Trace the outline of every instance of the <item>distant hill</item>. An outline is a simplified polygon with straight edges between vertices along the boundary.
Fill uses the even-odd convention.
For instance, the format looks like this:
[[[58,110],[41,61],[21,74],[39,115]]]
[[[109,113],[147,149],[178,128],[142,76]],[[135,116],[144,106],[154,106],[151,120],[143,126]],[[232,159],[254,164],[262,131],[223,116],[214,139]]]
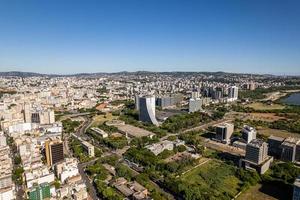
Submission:
[[[36,73],[32,72],[28,72],[14,71],[10,71],[8,72],[0,72],[0,76],[14,76],[23,77],[27,77],[42,76],[47,76],[44,74]]]
[[[214,76],[243,75],[251,75],[251,74],[234,73],[222,72],[221,71],[217,72],[183,72],[179,71],[169,72],[158,72],[142,71],[130,72],[124,71],[120,72],[108,73],[103,72],[95,73],[81,73],[65,75],[51,74],[45,74],[30,72],[12,71],[8,71],[10,72],[0,72],[0,76],[5,77],[9,76],[24,77],[35,77],[39,76],[54,77],[60,77],[64,76],[73,77],[71,76],[80,77],[95,77],[109,75],[148,75],[161,74],[166,75],[181,76],[186,75],[184,76],[191,75],[203,75],[210,76],[210,75]],[[252,74],[252,75],[261,76],[273,76],[271,75],[266,75]]]

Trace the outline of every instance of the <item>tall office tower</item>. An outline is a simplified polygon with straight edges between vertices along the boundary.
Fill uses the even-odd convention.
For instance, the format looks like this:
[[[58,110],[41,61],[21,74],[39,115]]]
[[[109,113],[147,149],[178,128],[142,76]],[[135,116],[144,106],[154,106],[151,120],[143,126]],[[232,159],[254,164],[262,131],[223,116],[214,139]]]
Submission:
[[[3,135],[2,136],[0,132],[0,147],[3,147],[7,145],[6,137]]]
[[[158,125],[158,123],[155,117],[155,96],[144,96],[139,98],[139,120],[144,122],[148,122],[153,124]]]
[[[31,123],[40,123],[40,113],[38,112],[33,112],[35,113],[31,113]]]
[[[298,177],[295,181],[293,185],[293,200],[300,200],[300,177]]]
[[[59,162],[64,160],[63,142],[59,140],[49,140],[45,142],[45,148],[46,158],[48,166],[51,166]]]
[[[234,130],[234,126],[233,124],[225,123],[223,124],[219,124],[221,125],[216,126],[216,140],[218,140],[224,143],[228,144],[230,142],[230,138]]]
[[[219,99],[223,98],[223,92],[224,94],[223,89],[224,88],[218,87],[214,90],[213,94],[212,98],[213,96],[213,99]]]
[[[173,107],[175,106],[182,101],[182,96],[178,94],[176,95],[172,95],[168,96],[158,97],[156,99],[156,105],[161,108],[164,109],[169,107]]]
[[[213,87],[209,87],[208,90],[208,97],[213,97],[214,95],[215,88]]]
[[[238,98],[238,87],[234,86],[232,86],[228,88],[228,98],[232,100],[237,100]]]
[[[275,157],[275,158],[279,159],[281,156],[281,147],[280,147],[284,140],[284,138],[271,135],[268,139],[267,144],[268,142],[268,154]]]
[[[29,103],[25,103],[24,106],[24,117],[25,123],[31,123],[31,105]]]
[[[200,98],[200,92],[198,91],[192,91],[191,96],[192,99],[195,99]]]
[[[287,138],[286,138],[280,146],[281,150],[281,160],[287,161],[294,162],[299,160],[299,150],[300,140],[295,138],[289,137]]]
[[[139,110],[139,95],[136,94],[135,97],[135,109],[138,110]]]
[[[249,85],[249,90],[255,90],[256,87],[254,82],[250,82]]]
[[[47,113],[49,113],[49,122],[50,124],[55,123],[55,115],[54,110],[51,110]]]
[[[247,144],[246,149],[246,153],[245,160],[246,160],[258,165],[264,162],[268,157],[268,147],[267,143],[262,140],[258,139],[254,139],[249,143]]]
[[[42,111],[39,113],[40,119],[40,124],[51,124],[55,122],[55,118],[54,111],[52,110],[44,110],[46,111]]]
[[[242,130],[242,137],[246,142],[247,143],[251,142],[254,139],[256,139],[256,133],[257,133],[255,129],[255,128],[245,125]]]
[[[195,112],[201,110],[202,110],[202,100],[198,98],[199,99],[190,99],[189,102],[189,111],[190,113]]]

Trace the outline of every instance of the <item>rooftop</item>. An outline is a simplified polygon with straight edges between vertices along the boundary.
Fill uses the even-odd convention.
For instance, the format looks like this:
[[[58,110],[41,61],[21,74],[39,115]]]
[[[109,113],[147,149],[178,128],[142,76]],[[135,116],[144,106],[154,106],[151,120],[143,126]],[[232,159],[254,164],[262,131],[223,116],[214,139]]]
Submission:
[[[151,132],[144,129],[139,128],[131,125],[125,124],[123,125],[115,125],[119,130],[120,131],[127,134],[132,137],[141,137],[155,135],[155,134]]]
[[[254,139],[247,145],[250,145],[256,147],[261,147],[265,142],[263,140],[259,139]]]

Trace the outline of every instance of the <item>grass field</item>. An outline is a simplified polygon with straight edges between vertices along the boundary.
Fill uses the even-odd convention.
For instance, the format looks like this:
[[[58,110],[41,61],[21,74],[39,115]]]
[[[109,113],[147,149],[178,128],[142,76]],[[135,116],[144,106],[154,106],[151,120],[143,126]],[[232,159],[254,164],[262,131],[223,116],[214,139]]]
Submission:
[[[250,107],[256,110],[270,110],[277,109],[281,109],[285,108],[285,106],[278,104],[271,104],[271,105],[263,103],[257,102],[253,103],[250,104],[246,106],[249,107]]]
[[[258,128],[257,131],[261,134],[267,136],[273,135],[275,136],[282,137],[286,138],[284,137],[295,137],[299,138],[300,136],[300,134],[296,133],[292,133],[284,130],[273,129],[267,128]]]
[[[246,118],[246,119],[255,120],[259,120],[271,122],[282,119],[286,119],[283,117],[278,116],[274,113],[249,113],[247,117]]]
[[[237,199],[238,200],[280,200],[291,199],[291,195],[292,191],[287,190],[283,189],[277,185],[264,183],[264,185],[258,184],[249,188],[249,189],[241,194]]]
[[[226,196],[233,197],[239,192],[239,188],[240,180],[234,176],[235,172],[235,168],[220,161],[215,160],[211,160],[206,163],[196,168],[181,176],[181,179],[185,182],[190,185],[197,185],[201,191],[208,191],[216,197],[220,197],[226,194]]]
[[[104,115],[98,115],[94,117],[93,116],[93,121],[92,126],[97,126],[104,123],[106,121],[108,121],[119,118],[117,116],[113,116],[111,113],[107,113]]]

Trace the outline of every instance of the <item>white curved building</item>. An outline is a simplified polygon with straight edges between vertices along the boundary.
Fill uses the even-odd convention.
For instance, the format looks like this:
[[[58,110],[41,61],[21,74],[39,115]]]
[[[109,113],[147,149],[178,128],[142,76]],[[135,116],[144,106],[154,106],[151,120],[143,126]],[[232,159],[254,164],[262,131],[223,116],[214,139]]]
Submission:
[[[143,122],[147,122],[151,123],[155,125],[158,125],[158,123],[155,116],[155,96],[142,96],[144,97],[139,97],[139,120]]]

